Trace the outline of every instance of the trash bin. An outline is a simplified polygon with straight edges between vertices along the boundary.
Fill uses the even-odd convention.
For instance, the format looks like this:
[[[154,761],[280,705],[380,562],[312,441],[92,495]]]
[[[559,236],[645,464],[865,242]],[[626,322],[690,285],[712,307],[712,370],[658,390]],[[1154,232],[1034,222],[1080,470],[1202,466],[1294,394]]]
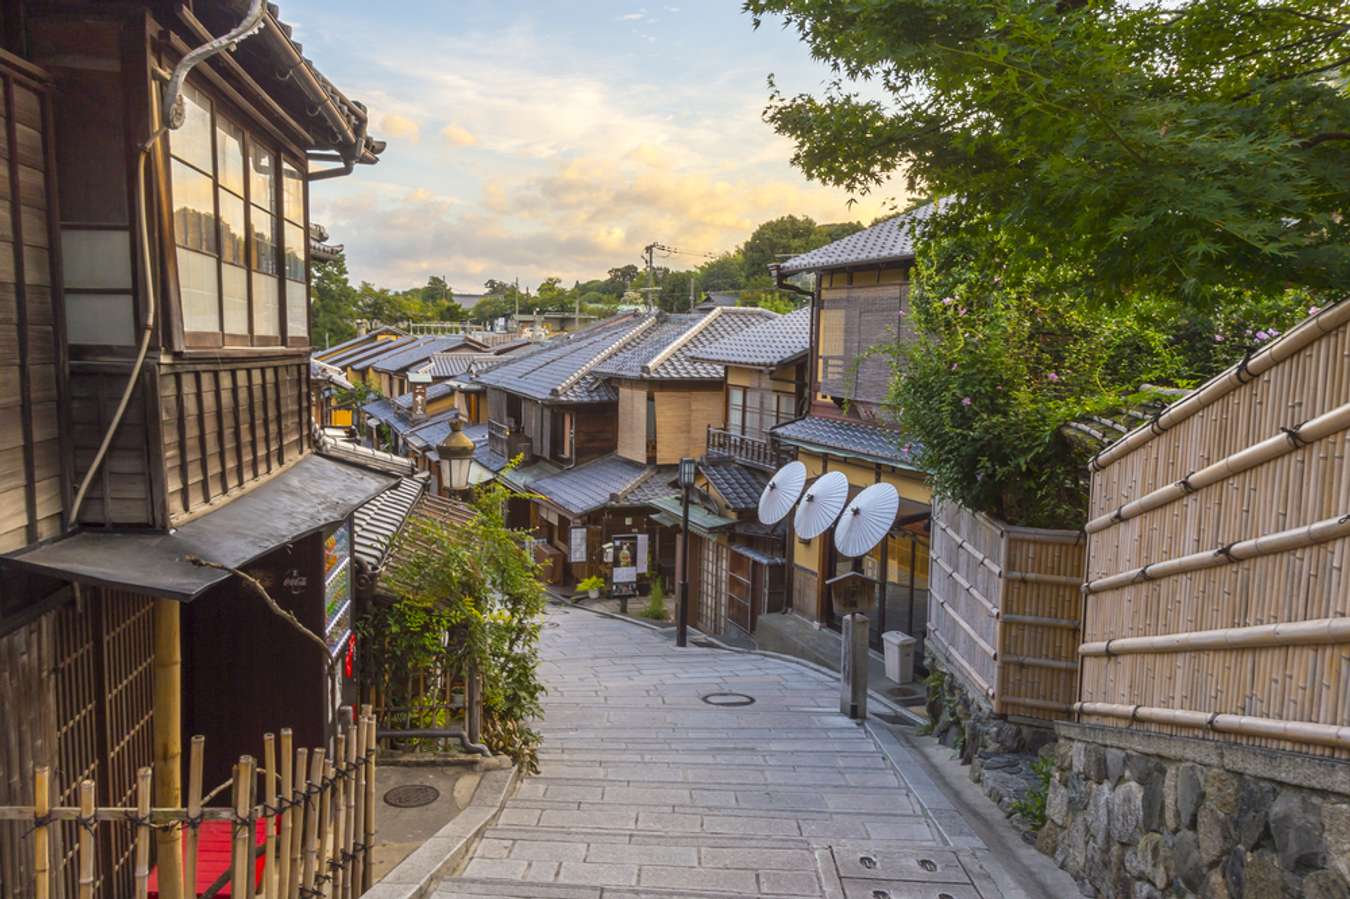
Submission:
[[[914,658],[916,639],[900,631],[889,631],[882,634],[884,647],[886,678],[902,685],[912,682],[914,674]]]

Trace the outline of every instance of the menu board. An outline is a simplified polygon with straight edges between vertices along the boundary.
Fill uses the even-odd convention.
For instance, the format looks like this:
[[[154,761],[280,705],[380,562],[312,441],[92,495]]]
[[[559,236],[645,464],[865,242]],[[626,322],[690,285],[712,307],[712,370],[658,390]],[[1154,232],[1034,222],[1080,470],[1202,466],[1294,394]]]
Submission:
[[[325,563],[325,641],[331,654],[336,655],[344,650],[351,628],[352,572],[350,524],[343,524],[326,539],[324,545]]]

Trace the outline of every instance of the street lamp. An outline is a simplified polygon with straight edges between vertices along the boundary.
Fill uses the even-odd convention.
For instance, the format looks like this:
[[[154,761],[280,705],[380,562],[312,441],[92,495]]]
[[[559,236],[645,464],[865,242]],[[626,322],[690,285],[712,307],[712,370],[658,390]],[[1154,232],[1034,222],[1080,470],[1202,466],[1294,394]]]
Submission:
[[[441,483],[453,493],[461,493],[468,488],[470,467],[475,450],[475,444],[469,436],[463,433],[463,423],[461,417],[457,416],[451,422],[451,430],[437,447],[439,462]]]
[[[680,459],[678,471],[678,482],[682,489],[682,513],[680,582],[677,609],[677,628],[676,643],[677,647],[685,647],[687,643],[688,611],[689,557],[689,518],[690,490],[694,482],[696,470],[696,460],[688,457]]]

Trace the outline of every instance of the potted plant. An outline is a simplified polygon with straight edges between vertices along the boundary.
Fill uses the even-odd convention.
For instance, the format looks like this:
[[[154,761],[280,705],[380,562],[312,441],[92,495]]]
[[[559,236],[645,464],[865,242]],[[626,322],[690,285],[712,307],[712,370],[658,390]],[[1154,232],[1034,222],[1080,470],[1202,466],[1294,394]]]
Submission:
[[[604,580],[599,576],[594,575],[581,580],[577,585],[578,591],[586,593],[589,598],[593,600],[599,598],[601,588],[604,586]]]

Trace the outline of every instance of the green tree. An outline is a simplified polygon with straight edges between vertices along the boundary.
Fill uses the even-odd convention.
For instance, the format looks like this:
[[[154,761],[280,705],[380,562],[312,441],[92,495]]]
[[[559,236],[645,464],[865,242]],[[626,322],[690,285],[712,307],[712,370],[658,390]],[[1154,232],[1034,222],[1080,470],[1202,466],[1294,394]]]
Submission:
[[[739,249],[703,263],[698,270],[698,283],[703,290],[707,291],[739,289],[745,285],[744,268],[744,259]]]
[[[1350,95],[1344,76],[1350,60],[1350,20],[1343,0],[1183,0],[948,0],[745,0],[757,26],[768,15],[783,15],[817,57],[846,77],[879,86],[886,97],[866,97],[837,81],[821,95],[786,96],[774,87],[765,118],[796,145],[794,162],[811,178],[859,192],[873,191],[903,168],[911,191],[961,199],[947,204],[932,229],[956,233],[990,227],[1050,248],[1097,301],[1119,302],[1148,290],[1184,296],[1195,306],[1219,302],[1225,289],[1256,289],[1272,294],[1288,286],[1341,290],[1350,278],[1350,155]]]
[[[756,228],[741,248],[744,277],[749,280],[768,276],[770,264],[782,261],[785,256],[803,252],[816,230],[816,223],[811,218],[804,216],[787,215],[763,223]]]
[[[312,338],[316,345],[332,346],[356,335],[355,319],[359,318],[357,290],[349,283],[345,258],[340,255],[332,260],[314,262],[311,269],[311,318]]]

